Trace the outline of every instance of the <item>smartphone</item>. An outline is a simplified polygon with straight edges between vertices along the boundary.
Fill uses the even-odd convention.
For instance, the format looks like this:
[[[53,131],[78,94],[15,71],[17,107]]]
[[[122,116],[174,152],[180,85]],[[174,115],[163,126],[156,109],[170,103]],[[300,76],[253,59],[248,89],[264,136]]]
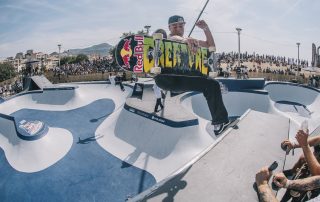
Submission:
[[[278,165],[277,161],[274,161],[268,168],[268,169],[270,172],[274,170],[278,167]]]

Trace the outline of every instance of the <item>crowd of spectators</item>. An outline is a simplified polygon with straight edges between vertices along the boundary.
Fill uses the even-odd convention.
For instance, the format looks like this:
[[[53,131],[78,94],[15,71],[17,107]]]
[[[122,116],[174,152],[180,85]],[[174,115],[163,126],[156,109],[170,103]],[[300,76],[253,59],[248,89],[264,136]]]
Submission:
[[[21,81],[17,80],[15,82],[6,84],[0,85],[0,97],[7,97],[18,93],[22,91],[23,90],[23,86]]]
[[[308,85],[316,88],[320,88],[319,87],[320,76],[316,75],[312,75],[309,77],[309,81]]]
[[[240,58],[241,62],[253,62],[257,64],[257,66],[261,65],[263,63],[269,63],[270,66],[274,65],[277,67],[283,66],[287,66],[290,68],[295,68],[299,63],[301,67],[305,67],[309,65],[307,60],[300,60],[300,63],[297,59],[284,57],[269,55],[248,54],[247,52],[243,53],[240,53]],[[238,53],[234,52],[227,53],[223,52],[219,55],[218,63],[226,63],[231,64],[232,67],[238,60]]]
[[[54,76],[59,76],[64,75],[68,76],[69,75],[85,75],[95,73],[100,73],[104,74],[106,72],[110,72],[119,71],[119,66],[115,65],[113,60],[105,59],[95,59],[97,60],[89,61],[83,61],[78,63],[72,64],[65,64],[55,68],[51,70],[54,74]]]
[[[290,75],[295,76],[298,74],[304,80],[306,76],[302,71],[301,73],[302,68],[306,67],[310,64],[305,60],[298,61],[297,59],[277,56],[267,55],[250,54],[246,53],[240,54],[240,58],[241,78],[246,73],[248,76],[248,72],[267,73],[275,74],[280,75]],[[217,64],[220,69],[220,76],[230,75],[233,70],[236,74],[238,79],[240,74],[237,70],[239,70],[238,65],[238,53],[233,52],[229,53],[223,53],[219,54],[217,58]],[[310,82],[309,85],[313,84],[312,86],[316,87],[315,82]],[[220,67],[223,65],[226,65],[226,68],[224,70]],[[251,63],[248,68],[244,64],[246,63]],[[309,77],[310,81],[312,79]]]

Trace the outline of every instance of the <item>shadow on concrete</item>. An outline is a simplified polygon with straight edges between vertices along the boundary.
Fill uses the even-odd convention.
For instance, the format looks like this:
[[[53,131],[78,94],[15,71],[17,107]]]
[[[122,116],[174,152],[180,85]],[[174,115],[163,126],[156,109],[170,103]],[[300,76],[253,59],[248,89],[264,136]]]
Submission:
[[[149,201],[147,200],[166,193],[167,195],[161,200],[164,202],[173,202],[174,200],[175,195],[181,190],[185,189],[187,185],[187,181],[181,179],[188,173],[192,166],[191,166],[181,173],[177,175],[173,178],[163,184],[163,185],[150,195],[148,196],[144,199],[141,201]]]
[[[121,168],[124,168],[131,167],[133,163],[137,160],[141,153],[142,152],[137,149],[135,149],[135,151],[130,154],[122,161],[122,165]]]
[[[100,121],[99,120],[109,116],[111,113],[109,113],[100,117],[91,119],[90,122],[92,123]]]
[[[101,136],[92,136],[81,140],[81,139],[79,136],[77,144],[87,144],[103,137],[103,135],[99,135]]]

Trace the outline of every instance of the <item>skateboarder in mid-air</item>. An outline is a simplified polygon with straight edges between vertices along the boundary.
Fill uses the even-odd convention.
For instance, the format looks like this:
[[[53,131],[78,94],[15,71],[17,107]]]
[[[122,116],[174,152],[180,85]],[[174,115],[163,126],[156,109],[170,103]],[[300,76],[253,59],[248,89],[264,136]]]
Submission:
[[[175,15],[169,18],[169,26],[170,34],[166,40],[165,34],[164,30],[157,30],[160,34],[154,34],[153,37],[140,35],[134,35],[123,38],[117,45],[115,51],[115,57],[119,66],[129,71],[136,72],[143,72],[152,74],[157,85],[162,89],[167,91],[180,92],[194,91],[203,93],[208,105],[212,119],[211,123],[214,129],[213,130],[216,135],[221,134],[226,128],[230,127],[227,111],[223,103],[220,86],[219,82],[208,76],[209,70],[214,68],[213,58],[215,49],[215,43],[209,28],[205,21],[201,20],[196,23],[196,26],[203,30],[206,37],[206,41],[189,38],[183,38],[185,23],[183,17]]]
[[[228,114],[223,102],[219,82],[212,78],[203,76],[199,76],[198,74],[194,76],[204,77],[203,79],[199,79],[204,86],[202,91],[207,101],[212,118],[212,122],[211,123],[214,127],[214,131],[215,135],[218,135],[225,130],[229,123]],[[187,43],[192,53],[196,53],[198,48],[201,47],[211,48],[214,52],[216,49],[214,39],[208,26],[204,20],[200,20],[196,22],[196,26],[203,30],[206,37],[206,41],[199,40],[192,38],[188,37],[188,38],[183,37],[184,33],[185,22],[183,16],[174,15],[169,18],[168,23],[169,28],[170,32],[168,39]],[[194,87],[190,86],[190,90]]]

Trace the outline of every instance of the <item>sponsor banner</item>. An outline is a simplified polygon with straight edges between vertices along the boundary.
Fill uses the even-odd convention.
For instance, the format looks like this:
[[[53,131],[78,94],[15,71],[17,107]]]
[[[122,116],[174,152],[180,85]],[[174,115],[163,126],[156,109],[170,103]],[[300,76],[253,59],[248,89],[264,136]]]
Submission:
[[[143,72],[143,54],[144,40],[144,36],[139,35],[135,35],[133,36],[127,37],[122,40],[118,45],[117,52],[120,56],[121,60],[117,59],[118,62],[121,67],[127,70],[139,73]]]
[[[156,116],[151,116],[151,119],[161,123],[165,123],[166,121],[163,119]]]
[[[143,72],[143,53],[144,37],[142,36],[135,36],[134,38],[137,44],[134,49],[134,57],[136,57],[137,61],[134,67],[133,71],[136,72]]]
[[[125,103],[124,107],[126,110],[130,112],[138,115],[151,120],[168,126],[177,128],[191,126],[195,125],[199,125],[198,119],[194,119],[182,121],[177,122],[152,114],[149,113],[132,107],[126,104]]]

